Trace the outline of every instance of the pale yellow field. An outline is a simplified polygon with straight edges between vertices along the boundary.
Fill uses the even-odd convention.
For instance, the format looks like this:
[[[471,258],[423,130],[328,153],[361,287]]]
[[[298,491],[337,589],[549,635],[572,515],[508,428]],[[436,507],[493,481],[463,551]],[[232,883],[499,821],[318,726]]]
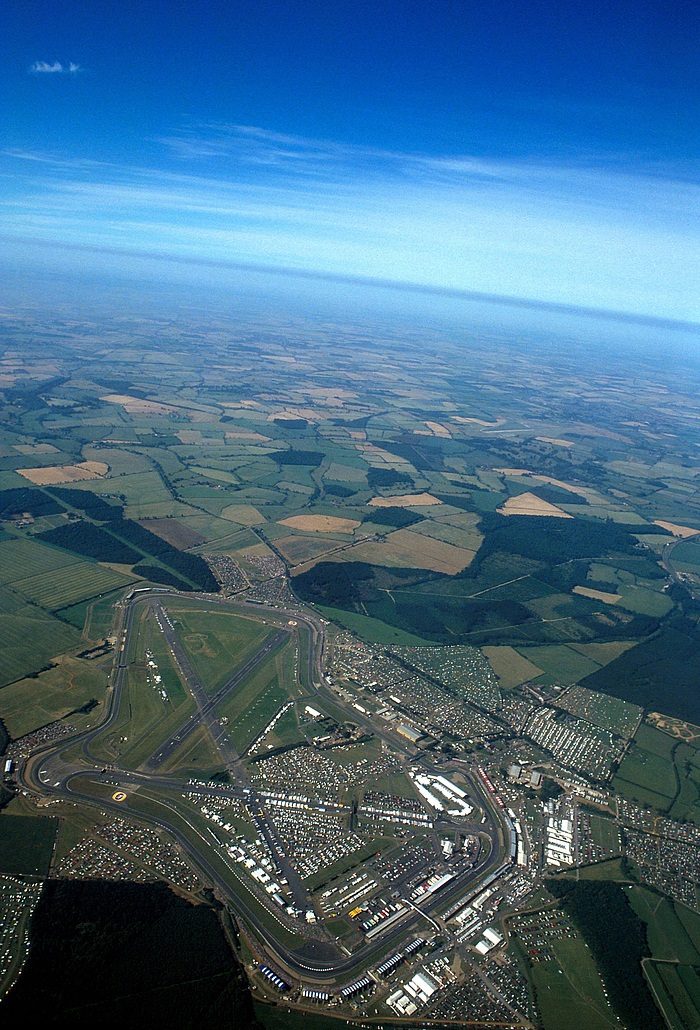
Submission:
[[[590,504],[606,504],[605,499],[593,489],[571,484],[549,476],[533,473],[531,470],[519,468],[495,468],[493,471],[503,475],[512,476],[528,476],[537,481],[555,486],[572,493],[584,497]]]
[[[460,424],[474,424],[483,427],[493,428],[503,423],[504,419],[498,419],[495,421],[487,421],[482,419],[470,417],[465,417],[456,415],[452,416],[452,420]]]
[[[168,414],[178,410],[172,405],[127,395],[115,394],[109,394],[101,397],[100,399],[107,402],[123,406],[128,413],[133,414]]]
[[[679,525],[662,520],[654,520],[654,525],[667,530],[675,536],[682,538],[686,538],[694,536],[698,534],[700,530],[694,529],[690,527]]]
[[[20,445],[22,444],[13,445],[13,449],[19,453],[24,455],[31,454],[37,454],[58,453],[58,448],[48,443],[38,443],[36,444],[32,444]]]
[[[414,532],[469,550],[477,551],[483,541],[483,535],[476,529],[466,523],[451,524],[443,519],[438,517],[423,519],[421,522],[410,527]]]
[[[303,531],[325,533],[350,533],[362,523],[357,520],[318,514],[294,516],[281,520],[279,524]]]
[[[418,494],[412,494],[388,497],[375,497],[369,502],[370,506],[379,507],[408,507],[429,506],[442,504],[441,500],[426,492]]]
[[[432,421],[426,421],[425,424],[428,429],[433,435],[441,437],[451,437],[451,434],[448,428],[440,423]]]
[[[100,399],[109,403],[121,405],[129,415],[169,415],[176,414],[193,422],[210,422],[212,418],[212,413],[196,407],[191,408],[143,398],[119,394],[109,394],[101,397]]]
[[[491,665],[502,686],[507,689],[518,686],[523,683],[536,678],[542,674],[542,670],[520,654],[513,648],[509,646],[488,646],[481,649]]]
[[[255,442],[267,442],[272,438],[251,430],[246,430],[241,429],[237,430],[227,430],[225,433],[225,439],[237,439]]]
[[[355,391],[348,390],[343,388],[330,388],[329,387],[308,387],[306,391],[309,396],[322,402],[332,407],[343,406],[346,401],[357,399],[358,395]]]
[[[94,479],[106,476],[109,470],[109,466],[103,462],[87,461],[82,463],[71,465],[31,469],[18,469],[17,472],[25,478],[37,485],[54,485]]]
[[[321,537],[297,536],[291,535],[286,537],[278,538],[275,542],[276,550],[280,552],[292,568],[292,575],[296,574],[295,566],[303,565],[305,570],[323,559],[324,555],[332,554],[339,546],[338,542]]]
[[[700,739],[700,727],[688,722],[656,712],[649,712],[647,718],[648,722],[670,735],[686,741],[694,741]]]
[[[572,649],[590,658],[601,665],[605,665],[619,657],[635,645],[633,641],[612,641],[608,642],[583,644],[571,644]]]
[[[222,510],[220,517],[240,524],[246,526],[253,526],[264,523],[266,520],[256,508],[251,505],[236,505],[232,504]]]
[[[573,517],[555,505],[543,500],[532,493],[526,492],[515,497],[511,497],[496,510],[501,514],[507,516],[515,515],[534,516],[546,516],[570,519]]]
[[[583,497],[591,504],[600,504],[606,502],[599,493],[592,489],[571,484],[552,477],[542,475],[535,477],[541,482],[549,484],[560,488]]]
[[[574,442],[563,439],[544,436],[538,436],[535,440],[542,442],[548,443],[555,446],[560,446],[570,448],[574,446]]]
[[[319,417],[318,412],[314,409],[306,407],[301,407],[297,408],[289,408],[271,413],[267,417],[267,422],[272,422],[275,420],[281,420],[285,421],[301,419],[311,422],[317,422]]]
[[[610,593],[578,585],[573,588],[573,593],[593,599],[599,600],[608,604],[617,604],[621,599],[621,595],[616,593]]]
[[[369,541],[358,545],[344,554],[353,561],[364,561],[389,567],[426,569],[453,576],[468,566],[474,558],[475,551],[469,550],[413,532],[409,529],[401,529],[391,534],[380,542]]]
[[[362,455],[370,464],[377,465],[386,465],[396,468],[405,468],[411,464],[408,461],[372,443],[365,443],[357,442],[356,447]]]
[[[240,560],[245,563],[247,558],[261,558],[261,557],[273,559],[276,557],[274,553],[267,545],[261,542],[261,543],[237,549],[229,549],[224,552],[235,556],[237,560]]]

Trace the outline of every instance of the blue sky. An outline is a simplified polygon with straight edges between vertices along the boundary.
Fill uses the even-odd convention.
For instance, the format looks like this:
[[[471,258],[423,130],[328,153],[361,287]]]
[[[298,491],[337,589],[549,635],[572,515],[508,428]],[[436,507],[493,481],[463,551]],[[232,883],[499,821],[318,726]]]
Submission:
[[[76,254],[123,253],[125,271],[132,252],[201,262],[240,263],[377,279],[700,321],[700,133],[699,5],[689,3],[453,2],[293,0],[62,2],[7,0],[0,14],[2,111],[0,230],[10,260],[29,262],[28,241],[40,242],[56,268],[76,266]]]

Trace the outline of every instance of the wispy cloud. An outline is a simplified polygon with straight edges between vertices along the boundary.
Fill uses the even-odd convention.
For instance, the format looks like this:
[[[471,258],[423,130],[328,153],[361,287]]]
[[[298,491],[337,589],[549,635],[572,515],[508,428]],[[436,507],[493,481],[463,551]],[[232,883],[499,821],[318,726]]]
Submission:
[[[470,157],[436,157],[277,132],[260,127],[241,124],[215,124],[205,123],[156,140],[179,158],[187,160],[213,159],[254,168],[258,173],[262,170],[318,178],[332,178],[362,170],[366,174],[381,175],[391,170],[415,177],[419,174],[445,175],[454,173],[489,178],[501,178],[505,166],[501,163]]]
[[[421,286],[474,291],[686,319],[700,319],[697,282],[700,277],[700,176],[689,165],[661,168],[608,159],[565,162],[487,159],[465,155],[407,153],[297,136],[244,125],[201,125],[164,137],[149,166],[106,163],[27,150],[0,151],[0,174],[15,175],[17,185],[0,204],[0,230],[17,237],[62,240],[203,262],[264,264],[311,273],[389,279]]]
[[[51,62],[41,61],[35,61],[29,68],[30,74],[45,75],[43,74],[56,75],[74,75],[78,73],[82,70],[80,65],[74,62],[68,62],[66,65],[58,61]]]

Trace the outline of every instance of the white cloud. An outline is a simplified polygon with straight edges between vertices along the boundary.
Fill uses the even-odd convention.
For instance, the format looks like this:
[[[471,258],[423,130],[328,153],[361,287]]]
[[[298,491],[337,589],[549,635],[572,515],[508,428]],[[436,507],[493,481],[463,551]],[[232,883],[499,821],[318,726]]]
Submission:
[[[295,269],[307,273],[391,280],[432,288],[473,291],[699,321],[697,282],[700,277],[700,175],[687,163],[658,167],[603,158],[567,162],[485,159],[477,156],[404,153],[287,135],[248,126],[195,126],[164,141],[171,153],[153,166],[121,164],[21,150],[0,150],[0,176],[15,172],[13,194],[0,202],[0,230],[12,236],[132,250],[213,263],[239,262]],[[16,176],[20,160],[27,170]]]
[[[35,61],[28,70],[32,74],[66,74],[73,75],[78,73],[81,69],[80,65],[74,62],[69,62],[66,66],[57,60],[52,63],[44,61]]]

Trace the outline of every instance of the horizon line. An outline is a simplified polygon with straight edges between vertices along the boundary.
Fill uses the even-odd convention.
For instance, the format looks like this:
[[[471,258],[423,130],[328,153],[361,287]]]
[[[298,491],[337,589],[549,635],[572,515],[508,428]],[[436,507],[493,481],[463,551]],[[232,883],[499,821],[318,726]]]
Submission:
[[[282,277],[331,282],[347,285],[361,285],[400,292],[414,293],[536,310],[542,310],[644,325],[680,331],[686,330],[700,332],[700,322],[657,315],[588,306],[451,287],[443,287],[407,281],[262,264],[211,259],[193,256],[173,255],[131,248],[119,248],[87,244],[60,242],[58,247],[72,251],[169,262],[178,266],[185,265],[261,273]],[[57,247],[57,241],[11,234],[0,234],[1,240],[25,243],[53,249]]]

